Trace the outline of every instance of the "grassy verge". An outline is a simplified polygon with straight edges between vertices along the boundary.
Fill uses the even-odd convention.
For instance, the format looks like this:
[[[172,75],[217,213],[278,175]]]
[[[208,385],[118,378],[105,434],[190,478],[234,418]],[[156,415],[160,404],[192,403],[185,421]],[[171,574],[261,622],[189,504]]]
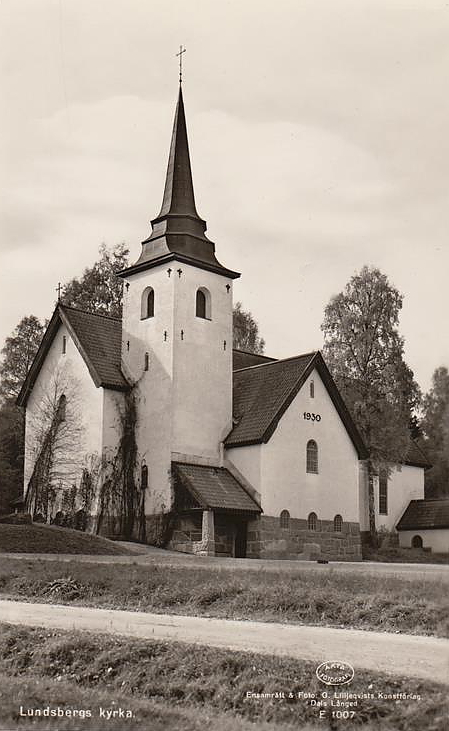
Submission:
[[[132,555],[132,552],[106,539],[71,529],[38,524],[13,525],[9,524],[0,524],[0,552],[17,553],[39,553],[109,555]]]
[[[1,685],[3,693],[11,690],[17,678],[22,688],[19,698],[4,697],[1,714],[2,721],[30,723],[18,715],[20,706],[35,708],[43,705],[89,709],[97,722],[61,726],[54,723],[50,728],[98,728],[98,708],[104,704],[106,708],[120,707],[133,711],[135,727],[148,728],[145,721],[153,710],[160,721],[151,724],[151,729],[201,729],[207,716],[216,729],[244,729],[247,723],[254,723],[256,728],[302,728],[306,727],[335,728],[368,726],[374,729],[402,731],[443,730],[446,717],[446,688],[416,680],[392,678],[357,670],[351,685],[337,690],[372,694],[373,698],[358,700],[352,720],[332,718],[328,707],[325,717],[320,719],[319,708],[310,704],[309,699],[297,695],[302,692],[315,693],[317,698],[330,687],[321,685],[315,677],[315,664],[267,656],[171,643],[138,641],[102,635],[0,625],[0,677],[6,677],[6,685]],[[417,695],[416,699],[400,701],[378,697],[378,693],[403,693]],[[285,698],[247,698],[248,693],[285,693]],[[127,729],[129,721],[122,720],[120,725],[107,728]]]
[[[0,730],[5,731],[19,730],[32,727],[44,731],[145,731],[149,729],[153,731],[203,731],[213,723],[214,731],[291,731],[298,731],[296,726],[264,723],[256,726],[251,722],[228,713],[223,713],[196,708],[177,706],[171,706],[166,703],[106,688],[75,686],[70,682],[41,677],[30,674],[10,677],[0,673]],[[50,704],[57,711],[58,707],[69,714],[72,709],[82,710],[83,718],[65,716],[53,718],[35,717],[25,717],[20,715],[20,706],[24,714],[29,709],[44,708]],[[132,718],[102,718],[100,709],[115,710],[121,708],[132,712]],[[90,712],[91,716],[86,718],[86,711]]]
[[[153,564],[106,565],[53,562],[0,558],[0,591],[4,598],[50,602],[154,612],[321,625],[443,636],[449,636],[449,620],[446,596],[447,585],[434,580],[416,579],[337,572],[326,566],[282,574],[272,572],[198,568],[193,566],[171,567]]]
[[[428,564],[436,564],[447,565],[449,562],[449,558],[447,554],[441,554],[423,551],[422,549],[411,549],[394,546],[384,548],[380,548],[376,551],[371,552],[368,550],[364,551],[364,559],[371,561],[391,563],[405,563]]]

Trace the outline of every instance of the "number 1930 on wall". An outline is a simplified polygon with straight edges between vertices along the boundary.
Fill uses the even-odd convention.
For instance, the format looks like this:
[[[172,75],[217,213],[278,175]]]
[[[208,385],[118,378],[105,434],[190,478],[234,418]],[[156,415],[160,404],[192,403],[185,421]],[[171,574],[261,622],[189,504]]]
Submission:
[[[304,412],[303,417],[304,419],[312,421],[320,422],[321,420],[321,415],[319,414],[312,413],[308,412]]]

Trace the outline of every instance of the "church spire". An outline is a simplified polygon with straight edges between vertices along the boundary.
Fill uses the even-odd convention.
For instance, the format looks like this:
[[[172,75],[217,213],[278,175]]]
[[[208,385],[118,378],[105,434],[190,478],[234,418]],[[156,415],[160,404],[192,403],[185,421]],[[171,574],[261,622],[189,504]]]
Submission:
[[[228,277],[235,278],[241,275],[223,267],[215,257],[215,244],[206,237],[206,223],[197,213],[195,202],[182,89],[180,83],[172,135],[162,205],[159,215],[151,221],[152,234],[142,242],[142,252],[137,262],[122,273],[123,275],[153,267],[160,263],[174,259],[214,271]]]
[[[182,88],[180,83],[178,100],[176,108],[167,171],[162,207],[158,217],[152,223],[158,222],[163,217],[170,215],[184,215],[191,216],[199,220],[204,225],[203,234],[206,228],[205,222],[200,219],[196,210],[195,203],[185,116]]]

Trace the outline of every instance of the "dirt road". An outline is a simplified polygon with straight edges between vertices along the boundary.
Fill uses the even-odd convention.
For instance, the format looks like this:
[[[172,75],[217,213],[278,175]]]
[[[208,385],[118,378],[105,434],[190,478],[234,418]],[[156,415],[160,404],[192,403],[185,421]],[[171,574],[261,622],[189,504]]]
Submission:
[[[140,638],[177,641],[295,658],[320,662],[327,660],[339,660],[348,662],[356,668],[373,670],[391,675],[401,675],[435,681],[449,684],[448,662],[449,658],[449,641],[437,638],[320,627],[286,625],[247,621],[235,621],[184,616],[160,615],[147,613],[8,601],[0,601],[0,621],[31,626],[42,626],[69,630],[73,629],[112,633]]]

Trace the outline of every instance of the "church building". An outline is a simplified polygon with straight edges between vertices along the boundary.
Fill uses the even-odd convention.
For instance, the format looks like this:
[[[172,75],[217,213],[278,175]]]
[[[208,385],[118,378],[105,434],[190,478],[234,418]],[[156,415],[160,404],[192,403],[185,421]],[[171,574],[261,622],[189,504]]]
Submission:
[[[162,206],[136,262],[120,273],[123,283],[123,316],[121,320],[94,314],[58,303],[17,402],[26,408],[25,505],[35,519],[72,526],[114,537],[126,537],[185,552],[214,556],[356,560],[361,559],[361,532],[368,530],[368,493],[364,462],[367,450],[319,351],[279,360],[232,349],[233,282],[241,274],[221,263],[227,255],[206,236],[206,223],[196,211],[182,91],[180,86],[174,121]],[[423,499],[425,458],[415,444],[408,462],[386,482],[376,482],[375,505],[378,524],[392,530],[411,500]]]

